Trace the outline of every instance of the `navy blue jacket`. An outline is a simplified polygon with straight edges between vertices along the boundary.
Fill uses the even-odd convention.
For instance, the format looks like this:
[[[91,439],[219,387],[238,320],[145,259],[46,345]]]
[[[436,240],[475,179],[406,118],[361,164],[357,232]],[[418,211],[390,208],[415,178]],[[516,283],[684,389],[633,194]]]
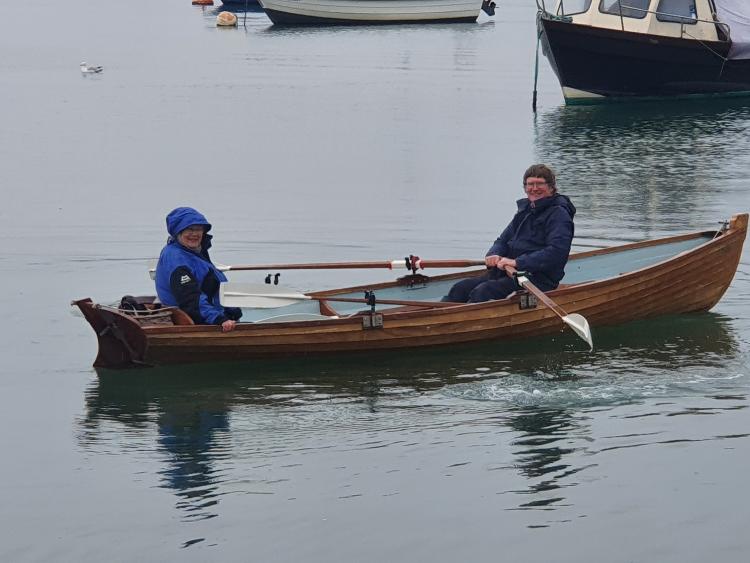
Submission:
[[[518,200],[518,211],[510,223],[488,251],[487,255],[496,255],[516,259],[517,270],[529,273],[532,278],[542,281],[553,288],[557,286],[564,275],[564,268],[568,259],[574,233],[573,217],[577,210],[567,196],[556,194],[550,197],[541,199],[533,203],[526,198]]]
[[[203,215],[194,209],[187,207],[174,209],[167,217],[167,229],[170,235],[166,245],[161,252],[156,271],[156,290],[161,303],[167,306],[175,306],[185,311],[196,324],[221,324],[228,319],[237,320],[241,317],[241,309],[223,307],[219,302],[219,283],[227,280],[226,276],[212,264],[208,253],[211,243],[212,236],[207,234],[211,226]],[[203,225],[207,228],[199,252],[194,252],[179,244],[177,237],[180,232],[191,225]]]

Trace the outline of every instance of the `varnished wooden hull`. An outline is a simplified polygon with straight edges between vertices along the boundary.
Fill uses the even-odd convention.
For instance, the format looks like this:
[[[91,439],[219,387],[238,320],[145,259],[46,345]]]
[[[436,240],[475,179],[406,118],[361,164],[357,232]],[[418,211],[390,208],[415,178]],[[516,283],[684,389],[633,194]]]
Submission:
[[[329,320],[275,323],[242,323],[232,332],[223,334],[217,326],[166,326],[144,327],[126,315],[94,304],[88,299],[75,302],[97,333],[99,340],[99,353],[94,365],[100,367],[117,367],[296,356],[423,347],[485,340],[526,338],[563,331],[563,325],[554,313],[542,305],[529,309],[519,309],[520,296],[503,300],[436,308],[405,307],[382,311],[383,328],[365,328],[367,314]],[[562,287],[547,294],[568,313],[581,313],[593,327],[621,323],[660,315],[709,310],[717,303],[728,287],[737,269],[747,229],[748,215],[733,216],[728,230],[712,239],[709,233],[699,233],[575,254],[568,265],[573,269],[581,261],[610,256],[624,250],[645,249],[669,242],[697,240],[695,247],[654,265],[601,279]],[[453,279],[461,275],[451,274],[431,278],[435,280]],[[367,285],[376,291],[396,284]],[[318,293],[329,296],[345,290]]]

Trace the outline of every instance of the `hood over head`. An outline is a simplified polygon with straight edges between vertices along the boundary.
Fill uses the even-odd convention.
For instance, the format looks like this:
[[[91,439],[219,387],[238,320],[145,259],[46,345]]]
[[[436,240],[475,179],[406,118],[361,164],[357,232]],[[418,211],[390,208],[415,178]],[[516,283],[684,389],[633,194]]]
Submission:
[[[176,239],[179,233],[191,225],[202,225],[206,227],[205,232],[208,233],[212,228],[211,224],[207,221],[206,217],[195,209],[190,207],[178,207],[170,212],[166,218],[167,231],[172,239]]]

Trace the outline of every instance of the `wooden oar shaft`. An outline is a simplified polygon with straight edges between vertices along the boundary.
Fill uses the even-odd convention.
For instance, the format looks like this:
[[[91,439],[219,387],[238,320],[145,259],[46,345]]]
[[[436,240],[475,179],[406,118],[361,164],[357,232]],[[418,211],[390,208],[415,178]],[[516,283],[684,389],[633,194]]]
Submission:
[[[378,268],[391,269],[394,267],[390,261],[375,261],[373,262],[350,262],[316,263],[300,263],[278,264],[233,265],[227,267],[226,270],[286,270],[297,269],[301,270],[310,269],[366,269],[370,268],[374,269]]]
[[[483,260],[452,259],[454,260],[418,260],[418,266],[423,269],[428,268],[460,268],[478,266],[485,266],[485,261]]]
[[[520,284],[551,310],[569,327],[582,339],[589,345],[591,350],[593,350],[593,341],[588,320],[579,313],[569,314],[537,287],[525,276],[518,276],[517,278]],[[516,269],[507,265],[504,269],[513,275],[518,273]]]
[[[522,285],[525,289],[537,297],[545,305],[559,316],[564,318],[568,314],[565,310],[552,300],[542,291],[529,280],[526,278]],[[517,270],[509,265],[504,268],[511,274],[516,274]]]
[[[381,261],[349,262],[308,263],[268,264],[245,264],[227,266],[223,269],[232,271],[243,270],[296,270],[319,269],[407,269],[406,260]],[[417,259],[415,265],[418,269],[431,268],[460,268],[484,265],[484,260],[468,260],[464,259],[442,260],[423,260]]]

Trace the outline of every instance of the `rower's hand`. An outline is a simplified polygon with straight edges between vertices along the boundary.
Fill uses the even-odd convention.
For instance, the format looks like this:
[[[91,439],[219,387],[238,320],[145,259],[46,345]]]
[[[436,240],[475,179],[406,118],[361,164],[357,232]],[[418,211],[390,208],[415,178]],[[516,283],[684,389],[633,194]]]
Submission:
[[[488,268],[492,268],[497,267],[498,262],[502,259],[499,255],[489,255],[485,257],[485,263]]]
[[[497,262],[496,267],[500,269],[505,269],[507,265],[513,268],[516,268],[516,260],[509,258],[503,257]],[[512,278],[512,274],[506,270],[507,275]]]
[[[233,320],[226,320],[221,324],[222,330],[222,332],[230,332],[234,330],[236,326],[237,322]]]

